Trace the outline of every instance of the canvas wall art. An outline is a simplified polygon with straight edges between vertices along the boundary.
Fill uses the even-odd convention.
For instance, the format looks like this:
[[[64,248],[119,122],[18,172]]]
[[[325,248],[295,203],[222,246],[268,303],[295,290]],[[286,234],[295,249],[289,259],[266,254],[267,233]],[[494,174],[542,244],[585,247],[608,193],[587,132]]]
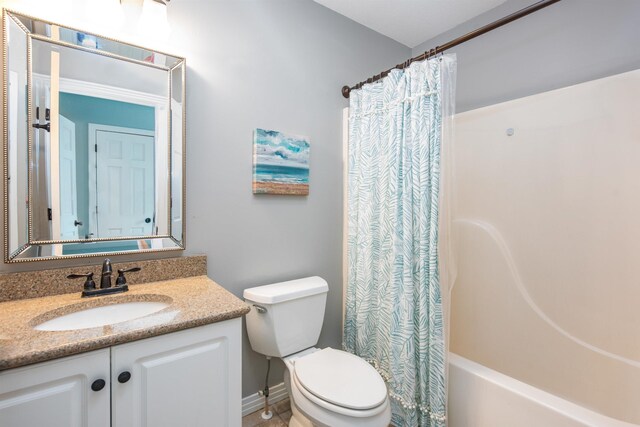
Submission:
[[[305,195],[309,195],[309,151],[310,145],[307,137],[289,135],[276,131],[260,129],[256,129],[254,135],[253,194]]]

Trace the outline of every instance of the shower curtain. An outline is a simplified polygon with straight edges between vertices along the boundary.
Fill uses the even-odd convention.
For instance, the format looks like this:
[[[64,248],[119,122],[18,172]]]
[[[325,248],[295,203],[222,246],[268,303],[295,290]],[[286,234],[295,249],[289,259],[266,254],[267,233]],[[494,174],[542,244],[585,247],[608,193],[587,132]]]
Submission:
[[[453,107],[456,60],[454,55],[446,55],[410,65],[406,70],[393,70],[385,79],[352,92],[349,111],[348,184],[348,232],[347,251],[348,273],[345,307],[344,349],[371,362],[387,382],[394,426],[446,426],[446,344],[445,329],[446,309],[443,315],[443,294],[446,302],[452,270],[448,233],[448,178],[451,167],[445,161],[449,147],[443,137],[448,133]]]

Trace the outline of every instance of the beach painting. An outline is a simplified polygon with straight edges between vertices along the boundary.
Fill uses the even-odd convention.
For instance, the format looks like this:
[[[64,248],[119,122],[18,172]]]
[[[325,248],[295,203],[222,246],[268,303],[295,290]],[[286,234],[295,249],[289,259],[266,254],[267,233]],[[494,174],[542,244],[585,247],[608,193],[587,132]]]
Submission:
[[[257,128],[254,134],[253,194],[304,195],[309,195],[309,151],[310,145],[307,137],[289,135],[276,131],[261,129]]]

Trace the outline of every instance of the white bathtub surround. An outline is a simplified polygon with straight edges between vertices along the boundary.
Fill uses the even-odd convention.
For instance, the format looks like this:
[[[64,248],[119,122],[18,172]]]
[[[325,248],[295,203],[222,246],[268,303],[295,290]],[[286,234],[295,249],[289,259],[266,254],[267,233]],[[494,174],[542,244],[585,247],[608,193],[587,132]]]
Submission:
[[[449,353],[449,427],[538,427],[542,426],[557,427],[637,427],[637,425],[607,417],[524,383],[455,354]]]
[[[372,363],[385,379],[391,400],[393,425],[446,426],[446,347],[445,322],[447,310],[443,308],[443,296],[448,294],[451,263],[448,258],[448,201],[451,193],[441,184],[443,157],[450,140],[443,142],[443,135],[453,111],[456,60],[454,55],[446,55],[413,64],[405,70],[392,70],[386,78],[353,91],[350,98],[347,201],[348,205],[347,259],[348,267],[345,309],[344,348]]]
[[[451,351],[530,385],[589,408],[605,416],[640,425],[640,313],[637,307],[640,295],[637,279],[640,272],[637,256],[640,250],[640,193],[638,168],[640,127],[634,110],[640,91],[640,70],[588,82],[459,114],[455,117],[456,211],[454,222],[459,275],[452,293]]]

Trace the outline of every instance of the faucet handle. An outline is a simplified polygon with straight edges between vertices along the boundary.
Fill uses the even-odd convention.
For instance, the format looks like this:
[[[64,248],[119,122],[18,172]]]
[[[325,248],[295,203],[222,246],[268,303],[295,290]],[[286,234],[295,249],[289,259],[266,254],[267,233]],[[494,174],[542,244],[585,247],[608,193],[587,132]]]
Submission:
[[[79,274],[71,274],[66,277],[69,279],[86,278],[86,279],[83,286],[85,291],[88,290],[92,290],[96,288],[95,281],[94,283],[93,277],[94,273],[90,272],[91,273]]]
[[[121,286],[126,284],[126,277],[125,279],[124,273],[133,272],[137,272],[141,270],[141,267],[131,267],[133,268],[125,269],[118,269],[117,272],[118,272],[118,276],[116,280],[116,286]]]

